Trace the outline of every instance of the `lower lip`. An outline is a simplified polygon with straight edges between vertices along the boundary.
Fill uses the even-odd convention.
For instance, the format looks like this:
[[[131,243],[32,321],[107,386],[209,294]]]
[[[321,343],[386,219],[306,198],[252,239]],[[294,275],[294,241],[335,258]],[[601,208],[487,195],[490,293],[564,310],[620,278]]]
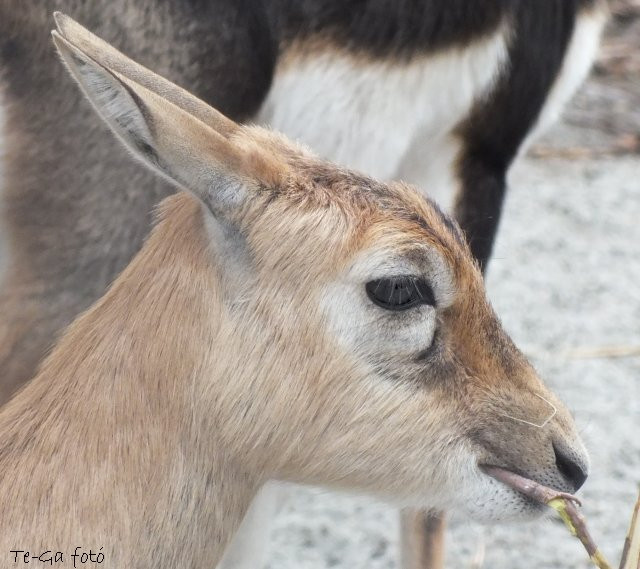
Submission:
[[[562,498],[580,504],[579,500],[573,495],[555,490],[519,475],[513,472],[499,467],[488,465],[481,465],[480,468],[488,475],[492,477],[524,495],[536,503],[545,505],[550,501],[556,498]]]

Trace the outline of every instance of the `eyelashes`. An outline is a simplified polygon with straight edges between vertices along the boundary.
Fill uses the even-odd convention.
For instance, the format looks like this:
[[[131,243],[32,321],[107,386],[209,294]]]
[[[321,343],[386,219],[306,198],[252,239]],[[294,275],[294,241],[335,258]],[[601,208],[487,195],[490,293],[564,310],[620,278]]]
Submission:
[[[384,309],[394,311],[404,311],[422,305],[436,306],[435,297],[431,286],[423,278],[412,276],[398,276],[387,278],[374,280],[367,282],[365,286],[366,292],[371,301],[378,306]]]

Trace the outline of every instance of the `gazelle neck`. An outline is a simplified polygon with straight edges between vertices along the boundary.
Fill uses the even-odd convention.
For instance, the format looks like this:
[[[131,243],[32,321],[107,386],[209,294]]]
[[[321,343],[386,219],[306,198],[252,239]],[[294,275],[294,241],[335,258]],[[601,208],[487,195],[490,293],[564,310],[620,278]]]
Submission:
[[[173,225],[154,232],[147,245],[102,300],[73,324],[32,382],[0,412],[0,515],[4,529],[0,534],[0,550],[3,555],[17,548],[28,552],[59,551],[69,560],[76,547],[102,553],[108,566],[151,568],[213,567],[241,521],[261,481],[237,463],[232,450],[214,435],[207,437],[200,425],[211,425],[211,417],[203,417],[201,378],[212,370],[207,368],[211,355],[204,351],[215,344],[215,286],[213,273],[201,257],[208,252],[201,226],[191,231],[170,230]],[[180,196],[171,203],[172,218],[182,229],[201,223],[197,203]]]

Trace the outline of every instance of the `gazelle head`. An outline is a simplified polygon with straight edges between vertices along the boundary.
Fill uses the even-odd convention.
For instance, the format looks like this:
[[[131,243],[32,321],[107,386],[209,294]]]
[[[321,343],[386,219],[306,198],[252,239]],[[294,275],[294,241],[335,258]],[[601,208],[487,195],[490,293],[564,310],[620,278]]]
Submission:
[[[533,515],[539,507],[482,473],[482,464],[498,465],[563,491],[575,491],[585,479],[589,463],[569,413],[546,387],[503,330],[487,300],[482,277],[456,224],[415,190],[401,183],[385,184],[325,162],[273,132],[253,126],[239,126],[188,93],[139,66],[65,16],[58,15],[54,40],[60,55],[100,115],[136,158],[199,200],[198,227],[207,241],[207,255],[199,260],[210,274],[210,289],[198,293],[210,307],[178,305],[161,309],[198,312],[200,334],[184,329],[184,337],[193,343],[201,342],[197,407],[212,417],[199,437],[214,437],[217,445],[264,476],[370,492],[405,504],[462,510],[481,520]],[[173,221],[169,207],[165,224],[184,223],[184,217]],[[162,342],[149,331],[149,342]],[[180,262],[179,255],[164,262]]]

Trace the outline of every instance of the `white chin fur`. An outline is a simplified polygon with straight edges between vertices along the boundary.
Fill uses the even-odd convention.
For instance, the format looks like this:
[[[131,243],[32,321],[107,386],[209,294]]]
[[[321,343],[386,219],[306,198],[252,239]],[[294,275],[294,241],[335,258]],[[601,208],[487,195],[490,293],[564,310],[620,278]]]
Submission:
[[[534,503],[526,498],[522,494],[479,472],[476,484],[466,493],[461,493],[452,505],[452,509],[458,514],[484,524],[508,521],[525,521],[539,517],[547,510],[542,506]]]
[[[447,481],[446,488],[441,488],[437,495],[425,495],[401,500],[398,506],[407,507],[450,511],[455,517],[485,524],[509,521],[525,521],[537,518],[544,514],[548,509],[529,500],[519,493],[480,471],[474,462],[452,470],[444,477]]]

